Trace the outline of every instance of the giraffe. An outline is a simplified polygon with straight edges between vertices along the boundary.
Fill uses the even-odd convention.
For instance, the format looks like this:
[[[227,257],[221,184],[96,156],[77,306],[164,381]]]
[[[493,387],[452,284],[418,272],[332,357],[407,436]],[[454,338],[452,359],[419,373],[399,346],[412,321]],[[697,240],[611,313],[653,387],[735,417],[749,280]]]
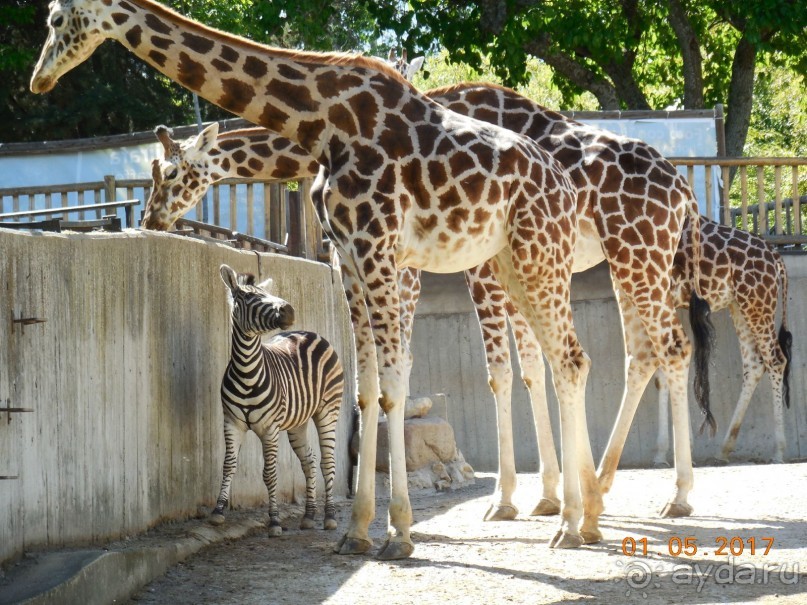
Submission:
[[[301,146],[322,165],[311,191],[325,230],[338,249],[357,343],[358,399],[361,415],[358,487],[349,528],[334,550],[342,554],[366,553],[372,546],[368,528],[375,514],[376,426],[380,407],[388,415],[390,442],[390,495],[387,539],[378,556],[382,559],[405,559],[415,550],[410,534],[412,515],[407,489],[403,440],[403,387],[397,280],[398,265],[454,273],[487,261],[538,337],[550,365],[561,411],[563,494],[560,529],[550,543],[551,547],[573,547],[602,538],[597,523],[603,509],[585,422],[584,394],[590,361],[577,339],[572,320],[569,289],[579,218],[584,214],[569,176],[544,149],[511,131],[457,114],[429,99],[383,62],[355,55],[290,51],[266,46],[201,25],[152,0],[54,0],[50,6],[48,36],[31,80],[31,91],[42,94],[52,89],[62,75],[88,58],[105,39],[114,39],[161,73],[210,101]],[[686,354],[688,345],[682,332],[675,345]]]
[[[507,127],[530,137],[548,150],[561,154],[582,195],[597,211],[614,213],[614,197],[646,194],[665,204],[666,196],[683,195],[689,202],[690,219],[695,208],[694,196],[681,176],[649,146],[580,124],[544,108],[506,88],[476,84],[462,84],[425,93],[450,109]],[[499,469],[496,501],[487,514],[488,518],[513,518],[517,512],[511,499],[516,479],[510,420],[510,392],[512,381],[508,342],[501,335],[505,333],[508,315],[516,336],[523,376],[530,392],[541,459],[544,495],[532,514],[552,514],[555,508],[552,494],[557,483],[558,470],[546,405],[543,363],[539,345],[484,265],[465,272],[485,342],[490,381],[497,404],[499,451]],[[638,402],[659,360],[653,358],[652,343],[646,327],[638,321],[633,303],[623,293],[620,310],[623,314],[629,364],[621,413],[601,469],[601,481],[609,488],[625,439],[616,430],[627,432]],[[679,408],[675,434],[688,442],[676,450],[677,494],[662,512],[666,517],[692,513],[686,497],[691,486],[692,469],[688,443],[689,431],[685,399]],[[623,290],[619,280],[629,279],[639,288],[643,277],[627,271],[617,258],[608,257],[616,292]],[[597,263],[603,253],[596,249],[586,250],[579,245],[575,253],[575,270],[582,270]],[[411,338],[411,324],[404,323],[404,333]],[[605,227],[617,232],[611,216]],[[699,248],[693,245],[688,252],[695,258]],[[413,307],[418,292],[409,292]],[[605,174],[610,182],[601,188]],[[682,391],[686,393],[686,374]]]
[[[318,171],[318,163],[299,146],[262,128],[254,128],[218,133],[218,124],[212,123],[199,134],[180,142],[173,140],[166,126],[155,127],[155,134],[163,146],[164,158],[152,161],[152,186],[143,219],[143,228],[164,231],[170,230],[178,219],[201,201],[212,183],[232,177],[280,181],[314,177]],[[532,515],[552,515],[560,511],[560,501],[557,494],[560,475],[545,397],[545,370],[540,348],[525,319],[516,309],[490,271],[484,265],[465,271],[466,282],[480,323],[490,384],[500,415],[509,414],[512,383],[512,369],[506,323],[509,318],[518,348],[522,377],[535,403],[533,407],[542,468],[543,493]],[[399,271],[398,283],[401,312],[400,320],[404,353],[404,382],[408,386],[412,363],[411,342],[415,308],[421,291],[420,270],[404,268]],[[512,501],[516,479],[513,445],[511,439],[501,446],[499,478],[492,503],[485,515],[486,520],[513,520],[519,512]],[[510,421],[503,417],[497,425],[505,425]]]
[[[728,429],[724,438],[718,460],[727,462],[735,446],[742,422],[753,394],[763,374],[768,371],[773,392],[772,403],[774,422],[774,462],[783,463],[785,444],[783,406],[789,407],[789,371],[793,335],[787,330],[787,303],[788,281],[782,256],[757,235],[701,218],[701,240],[703,252],[700,265],[701,288],[713,311],[729,308],[739,342],[743,368],[742,388]],[[673,299],[678,307],[686,307],[692,286],[691,243],[691,225],[687,224],[675,261],[673,272]],[[657,465],[665,463],[669,442],[666,422],[668,407],[665,376],[659,373],[659,430],[655,460]],[[775,323],[777,303],[781,293],[781,323],[777,334]]]

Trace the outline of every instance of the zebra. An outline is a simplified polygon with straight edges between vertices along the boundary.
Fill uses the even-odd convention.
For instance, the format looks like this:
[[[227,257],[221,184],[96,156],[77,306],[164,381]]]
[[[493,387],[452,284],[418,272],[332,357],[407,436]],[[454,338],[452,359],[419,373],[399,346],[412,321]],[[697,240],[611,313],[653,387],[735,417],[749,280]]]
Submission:
[[[294,322],[294,311],[290,303],[267,293],[268,283],[256,285],[254,275],[237,273],[227,265],[220,265],[220,275],[229,290],[232,336],[231,356],[221,382],[221,396],[224,418],[225,455],[221,490],[210,520],[215,526],[223,523],[240,447],[247,432],[251,430],[261,438],[264,458],[263,478],[269,495],[269,537],[282,534],[276,497],[278,437],[280,432],[286,430],[290,444],[301,463],[306,479],[306,503],[301,529],[313,528],[316,511],[316,478],[315,455],[307,439],[308,420],[313,418],[318,434],[321,453],[321,469],[325,485],[325,530],[337,529],[333,489],[335,470],[335,435],[344,387],[343,367],[333,347],[318,334],[302,331],[280,332],[263,344],[260,336],[276,329],[286,329]]]

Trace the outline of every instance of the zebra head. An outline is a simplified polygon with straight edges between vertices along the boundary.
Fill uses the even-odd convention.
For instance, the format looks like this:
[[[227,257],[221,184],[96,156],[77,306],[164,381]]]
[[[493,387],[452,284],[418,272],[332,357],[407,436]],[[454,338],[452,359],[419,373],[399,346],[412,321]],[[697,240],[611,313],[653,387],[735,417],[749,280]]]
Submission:
[[[271,281],[264,282],[256,286],[254,276],[250,274],[239,274],[227,265],[221,265],[220,269],[221,277],[230,292],[230,298],[233,326],[246,335],[255,336],[278,329],[285,329],[291,326],[294,320],[294,311],[292,306],[286,301],[267,292],[267,288],[271,287]]]

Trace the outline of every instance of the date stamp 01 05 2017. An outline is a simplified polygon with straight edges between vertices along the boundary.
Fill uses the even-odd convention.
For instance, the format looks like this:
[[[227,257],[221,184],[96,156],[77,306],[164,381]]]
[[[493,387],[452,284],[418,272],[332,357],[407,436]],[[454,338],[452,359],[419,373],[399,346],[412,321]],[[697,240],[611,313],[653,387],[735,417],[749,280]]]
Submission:
[[[720,556],[761,555],[765,556],[769,554],[774,543],[774,538],[765,536],[744,538],[737,536],[730,537],[724,536],[716,536],[710,550],[704,550],[706,545],[699,545],[697,539],[693,536],[670,536],[667,541],[667,553],[660,552],[656,554],[661,555],[692,557],[699,554],[703,556],[713,555]],[[648,538],[642,538],[636,539],[629,536],[622,540],[621,549],[623,554],[627,556],[648,556]]]

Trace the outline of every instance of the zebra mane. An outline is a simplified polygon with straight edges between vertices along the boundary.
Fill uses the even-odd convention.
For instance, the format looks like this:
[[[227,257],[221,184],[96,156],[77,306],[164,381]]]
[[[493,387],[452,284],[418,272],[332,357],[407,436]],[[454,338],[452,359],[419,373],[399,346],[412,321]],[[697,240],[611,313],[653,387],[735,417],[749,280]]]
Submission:
[[[255,276],[249,272],[244,274],[238,274],[237,280],[239,286],[255,286]]]

